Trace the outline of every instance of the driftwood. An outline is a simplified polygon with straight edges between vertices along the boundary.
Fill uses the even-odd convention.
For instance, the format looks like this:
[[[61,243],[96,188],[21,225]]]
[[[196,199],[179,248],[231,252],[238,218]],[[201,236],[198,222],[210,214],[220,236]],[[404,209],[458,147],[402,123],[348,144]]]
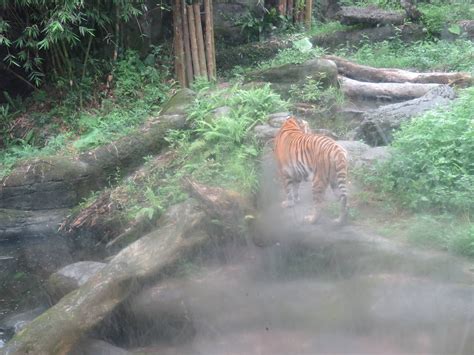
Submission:
[[[440,85],[419,98],[399,103],[382,106],[376,109],[370,110],[364,113],[362,122],[356,131],[356,139],[362,139],[367,143],[374,146],[381,145],[387,145],[392,141],[393,131],[399,128],[402,122],[409,120],[413,117],[435,108],[447,105],[455,98],[455,93],[453,89],[446,85]]]
[[[405,20],[405,16],[402,12],[392,11],[385,11],[373,6],[368,7],[342,7],[338,14],[338,19],[339,17],[341,23],[347,25],[353,25],[362,24],[371,26],[392,24],[393,25],[399,25],[403,24]]]
[[[205,193],[204,212],[196,202],[186,202],[171,208],[163,219],[162,227],[141,238],[121,251],[102,269],[82,286],[64,297],[59,302],[29,324],[10,341],[4,350],[9,354],[33,354],[37,355],[56,354],[67,354],[80,338],[108,315],[134,291],[140,288],[143,284],[163,271],[168,270],[196,250],[202,248],[210,242],[222,236],[227,238],[228,234],[220,231],[211,221],[217,217],[225,230],[242,235],[242,221],[239,216],[244,215],[246,207],[242,205],[238,196],[221,189],[208,189],[194,182],[188,182],[188,188],[196,193],[192,194],[198,199]],[[209,224],[213,226],[212,233],[208,228]]]
[[[423,96],[430,90],[440,86],[440,84],[403,83],[376,83],[364,82],[351,79],[345,77],[339,76],[339,79],[343,93],[348,97],[360,99],[382,100],[393,101],[400,101],[409,100]]]
[[[404,83],[431,83],[453,85],[464,87],[470,86],[474,83],[474,79],[469,73],[463,72],[451,72],[447,73],[441,72],[418,73],[399,69],[383,68],[375,68],[363,65],[357,64],[341,57],[329,55],[324,58],[335,62],[337,66],[339,74],[351,79],[377,83],[381,82]]]

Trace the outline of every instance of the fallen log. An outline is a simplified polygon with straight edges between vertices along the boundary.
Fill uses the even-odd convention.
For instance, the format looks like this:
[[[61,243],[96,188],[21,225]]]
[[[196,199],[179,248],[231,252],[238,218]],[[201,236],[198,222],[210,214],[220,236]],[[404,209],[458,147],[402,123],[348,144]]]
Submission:
[[[386,68],[376,68],[358,64],[337,56],[329,55],[323,58],[336,62],[339,74],[348,78],[369,82],[374,82],[411,83],[431,83],[451,85],[455,85],[461,87],[466,87],[474,84],[474,79],[468,72],[436,72],[418,73],[400,69]]]
[[[214,217],[218,215],[224,219],[218,221],[227,231],[232,229],[236,233],[242,233],[242,222],[240,218],[245,208],[236,196],[221,189],[208,189],[190,181],[190,190],[211,192],[213,196],[207,196],[204,211],[213,211],[212,217],[202,210],[199,204],[191,200],[171,208],[163,218],[162,227],[144,236],[124,249],[82,286],[64,297],[55,305],[31,322],[11,340],[3,350],[8,354],[33,354],[37,355],[58,354],[67,354],[82,337],[108,315],[133,292],[142,287],[150,278],[154,278],[164,270],[169,270],[197,250],[201,249],[212,241],[213,247],[216,242],[215,238],[224,235],[214,221]],[[230,210],[222,211],[222,206],[232,206]],[[195,196],[199,198],[200,193],[196,191]]]
[[[392,141],[394,131],[398,129],[402,123],[409,120],[413,117],[435,108],[447,105],[455,98],[455,93],[453,89],[446,85],[441,85],[431,90],[422,97],[400,103],[387,105],[368,111],[363,114],[363,120],[355,133],[355,139],[361,139],[372,146],[387,145]]]
[[[360,24],[372,26],[392,24],[393,25],[399,25],[403,24],[405,20],[405,16],[402,12],[396,11],[386,11],[374,6],[365,7],[343,6],[337,15],[341,23],[345,25],[355,25]]]
[[[69,208],[75,206],[92,191],[100,189],[109,183],[109,177],[115,175],[118,169],[123,175],[132,171],[139,165],[143,163],[143,156],[159,153],[167,144],[164,138],[170,129],[177,129],[184,128],[186,124],[186,115],[185,108],[193,102],[195,93],[186,89],[180,91],[165,104],[160,115],[151,119],[137,131],[110,143],[85,152],[74,157],[59,155],[35,159],[21,163],[7,176],[0,180],[0,208],[27,210],[45,210]]]
[[[440,84],[402,83],[378,83],[364,82],[351,79],[342,76],[338,76],[344,95],[351,98],[375,100],[394,101],[402,101],[409,100],[423,96],[430,90],[440,86]]]

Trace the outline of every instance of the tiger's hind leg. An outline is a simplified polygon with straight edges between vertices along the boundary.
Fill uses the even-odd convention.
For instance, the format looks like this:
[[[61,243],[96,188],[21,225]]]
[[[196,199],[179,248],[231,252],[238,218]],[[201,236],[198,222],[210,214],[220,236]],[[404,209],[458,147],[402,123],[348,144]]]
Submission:
[[[342,185],[342,191],[339,187],[337,181],[333,180],[331,180],[331,187],[334,193],[340,202],[340,213],[338,218],[334,219],[334,221],[333,222],[339,225],[343,225],[347,223],[348,212],[347,203],[347,192],[345,186],[345,184]]]
[[[321,212],[322,203],[324,199],[324,195],[326,188],[327,190],[328,183],[327,179],[319,174],[315,174],[313,179],[312,186],[313,199],[314,203],[313,212],[309,215],[305,216],[304,221],[310,224],[314,224],[319,220]]]
[[[296,201],[295,198],[295,188],[297,192],[297,190],[299,185],[299,182],[294,181],[290,176],[285,175],[283,178],[283,182],[286,195],[286,200],[281,203],[282,208],[289,208],[294,207]]]

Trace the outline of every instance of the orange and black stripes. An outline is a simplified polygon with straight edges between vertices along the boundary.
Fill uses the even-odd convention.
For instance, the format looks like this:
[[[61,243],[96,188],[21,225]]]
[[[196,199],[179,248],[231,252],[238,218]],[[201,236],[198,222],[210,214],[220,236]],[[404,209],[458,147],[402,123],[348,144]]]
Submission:
[[[307,181],[309,176],[313,174],[312,184],[314,201],[318,205],[322,200],[326,188],[330,184],[333,190],[338,193],[341,201],[341,222],[346,216],[347,186],[347,152],[336,141],[329,137],[310,133],[306,121],[301,122],[293,117],[289,117],[282,126],[275,139],[275,153],[281,177],[283,178],[287,199],[283,206],[290,206],[296,203],[298,186],[301,181]],[[314,223],[317,218],[317,211],[311,219]]]

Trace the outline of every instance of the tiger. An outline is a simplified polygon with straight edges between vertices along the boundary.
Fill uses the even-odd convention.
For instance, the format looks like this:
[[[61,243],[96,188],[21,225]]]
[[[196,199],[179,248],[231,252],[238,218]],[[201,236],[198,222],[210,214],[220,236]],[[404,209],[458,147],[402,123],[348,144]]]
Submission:
[[[282,179],[287,199],[281,203],[283,208],[293,207],[299,200],[298,188],[301,182],[307,181],[312,174],[312,190],[314,205],[313,213],[304,217],[305,222],[312,224],[316,223],[320,217],[320,211],[326,189],[330,184],[333,191],[340,199],[340,213],[335,222],[341,225],[346,223],[348,214],[347,205],[347,185],[348,155],[345,149],[332,138],[322,135],[312,133],[307,122],[290,115],[282,125],[274,140],[274,152],[280,176]]]

